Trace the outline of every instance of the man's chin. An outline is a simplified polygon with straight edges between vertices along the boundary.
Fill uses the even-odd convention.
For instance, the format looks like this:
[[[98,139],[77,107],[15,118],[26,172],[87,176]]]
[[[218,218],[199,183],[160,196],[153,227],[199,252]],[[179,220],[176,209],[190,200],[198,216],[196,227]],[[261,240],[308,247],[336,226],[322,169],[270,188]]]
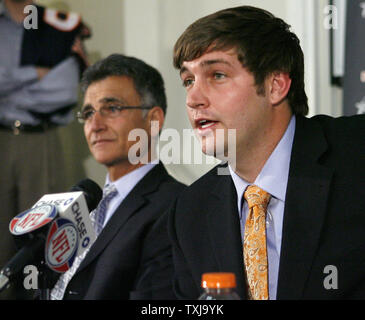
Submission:
[[[202,149],[201,150],[203,154],[207,156],[211,156],[216,157],[216,151],[214,147],[210,147],[202,146]]]
[[[125,162],[126,159],[118,158],[110,158],[100,157],[94,156],[95,160],[100,164],[106,166],[107,168],[115,166],[120,164],[124,162]]]
[[[202,145],[201,152],[207,156],[210,156],[215,158],[218,160],[225,162],[231,163],[235,163],[236,161],[236,153],[234,148],[232,148],[232,152],[228,152],[227,148],[221,145],[218,146],[214,145],[207,145],[209,146]]]
[[[144,159],[136,158],[116,158],[118,159],[109,160],[111,159],[100,161],[96,161],[108,168],[119,166],[123,166],[127,168],[131,166],[138,166],[142,164],[146,164],[148,163],[147,159],[145,162]]]
[[[201,141],[201,148],[203,153],[208,156],[212,156],[217,158],[222,157],[224,157],[224,154],[226,149],[224,143],[225,142],[220,142],[219,140],[217,144],[214,140],[215,139],[209,140],[211,139],[208,139]]]
[[[207,149],[203,148],[202,151],[206,156],[211,156],[219,160],[227,160],[227,156],[223,153],[225,152],[216,152],[218,151],[214,148],[209,148]]]

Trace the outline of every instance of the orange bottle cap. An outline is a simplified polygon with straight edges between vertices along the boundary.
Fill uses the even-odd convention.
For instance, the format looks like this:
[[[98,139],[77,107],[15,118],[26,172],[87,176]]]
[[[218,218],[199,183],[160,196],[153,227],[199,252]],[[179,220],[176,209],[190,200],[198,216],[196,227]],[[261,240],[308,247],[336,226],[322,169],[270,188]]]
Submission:
[[[233,273],[226,273],[220,272],[222,273],[204,273],[202,276],[202,287],[205,288],[232,288],[236,287],[236,283],[235,274]]]

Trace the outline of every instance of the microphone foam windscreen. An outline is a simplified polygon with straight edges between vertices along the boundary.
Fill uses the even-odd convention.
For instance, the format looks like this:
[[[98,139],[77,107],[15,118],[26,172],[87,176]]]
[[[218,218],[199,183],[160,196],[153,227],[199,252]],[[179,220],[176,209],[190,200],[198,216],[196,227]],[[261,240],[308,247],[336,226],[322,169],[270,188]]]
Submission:
[[[84,179],[80,181],[70,189],[71,192],[82,191],[84,192],[85,198],[89,211],[90,212],[95,209],[102,198],[102,190],[98,184],[92,180],[90,179]]]

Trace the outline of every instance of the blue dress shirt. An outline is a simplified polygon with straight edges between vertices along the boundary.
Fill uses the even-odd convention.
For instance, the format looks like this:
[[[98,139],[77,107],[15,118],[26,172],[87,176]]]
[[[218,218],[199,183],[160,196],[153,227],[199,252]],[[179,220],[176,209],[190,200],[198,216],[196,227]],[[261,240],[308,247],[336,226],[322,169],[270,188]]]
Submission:
[[[289,124],[282,138],[270,156],[253,184],[271,194],[271,198],[268,205],[266,223],[268,263],[269,279],[269,299],[275,301],[276,297],[281,247],[283,217],[284,213],[286,190],[288,178],[291,153],[295,129],[295,116],[292,116]],[[237,192],[238,203],[237,203],[240,220],[241,232],[242,239],[243,239],[245,223],[248,212],[248,206],[246,201],[244,200],[243,195],[246,189],[250,184],[240,177],[229,167],[230,172]]]

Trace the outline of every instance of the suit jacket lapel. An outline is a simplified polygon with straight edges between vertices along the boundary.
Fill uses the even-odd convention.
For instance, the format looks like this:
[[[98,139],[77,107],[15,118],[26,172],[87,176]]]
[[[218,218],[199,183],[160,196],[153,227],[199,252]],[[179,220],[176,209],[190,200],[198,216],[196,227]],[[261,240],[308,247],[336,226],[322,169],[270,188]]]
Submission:
[[[143,197],[139,195],[134,195],[130,194],[121,204],[115,212],[108,223],[102,231],[97,239],[93,245],[78,269],[78,273],[79,272],[97,257],[114,237],[118,231],[133,214],[143,205],[145,201]]]
[[[237,292],[242,299],[246,298],[245,282],[243,270],[243,252],[240,227],[239,215],[237,211],[237,198],[234,185],[230,175],[220,177],[220,181],[212,188],[212,197],[209,206],[209,211],[207,215],[207,222],[209,234],[214,254],[216,258],[218,266],[218,271],[225,272],[234,272],[236,276],[237,286]]]
[[[129,218],[139,210],[143,206],[146,201],[144,196],[156,190],[163,179],[169,176],[162,164],[158,164],[140,181],[122,202],[113,215],[93,245],[78,269],[77,272],[79,272],[83,269],[99,255],[118,232],[121,227],[127,222]]]
[[[332,176],[331,170],[319,164],[319,158],[327,150],[327,143],[320,126],[313,121],[297,116],[295,137],[294,139],[285,204],[280,263],[277,295],[277,299],[297,299],[301,298],[304,290],[316,249],[318,245],[326,210],[326,204]]]

